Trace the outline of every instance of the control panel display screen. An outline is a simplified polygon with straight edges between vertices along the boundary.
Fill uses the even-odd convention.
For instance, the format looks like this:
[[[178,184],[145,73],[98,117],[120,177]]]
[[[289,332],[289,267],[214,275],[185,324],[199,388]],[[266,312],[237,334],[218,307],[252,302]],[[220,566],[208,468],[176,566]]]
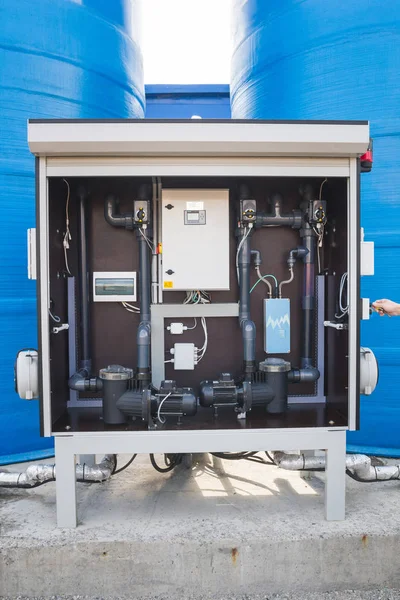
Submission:
[[[116,279],[100,278],[95,280],[95,291],[96,295],[119,295],[124,296],[129,295],[133,295],[135,290],[134,283],[134,279]]]
[[[205,225],[206,223],[206,211],[204,210],[185,210],[184,213],[184,221],[185,225]]]

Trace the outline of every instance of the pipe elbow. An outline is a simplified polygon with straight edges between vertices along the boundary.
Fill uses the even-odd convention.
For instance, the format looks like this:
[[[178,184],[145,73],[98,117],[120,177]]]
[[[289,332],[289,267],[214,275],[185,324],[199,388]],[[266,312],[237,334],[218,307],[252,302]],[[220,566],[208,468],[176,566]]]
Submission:
[[[80,392],[85,391],[85,380],[86,378],[83,372],[76,372],[69,378],[68,382],[68,386],[71,390],[80,391]]]
[[[299,369],[292,369],[288,374],[288,381],[291,383],[296,383],[315,382],[319,379],[320,373],[318,369],[314,367],[310,366],[311,367],[307,367]]]
[[[255,257],[254,258],[254,264],[257,268],[258,267],[262,264],[262,260],[260,251],[255,249],[253,250],[251,250],[251,256]]]
[[[298,259],[302,260],[303,259],[307,256],[309,252],[308,248],[302,246],[298,246],[300,247],[295,248],[290,251],[288,261],[287,261],[289,268],[292,268],[295,264],[296,260]]]
[[[98,377],[88,377],[86,371],[82,370],[75,373],[70,377],[68,381],[68,385],[69,389],[74,390],[80,392],[90,391],[94,392],[99,391],[103,388],[103,384],[102,380]]]
[[[118,199],[113,195],[111,194],[106,197],[104,208],[104,213],[105,219],[111,226],[116,227],[123,227],[127,229],[133,229],[133,224],[134,226],[132,215],[126,214],[120,214],[118,208]]]

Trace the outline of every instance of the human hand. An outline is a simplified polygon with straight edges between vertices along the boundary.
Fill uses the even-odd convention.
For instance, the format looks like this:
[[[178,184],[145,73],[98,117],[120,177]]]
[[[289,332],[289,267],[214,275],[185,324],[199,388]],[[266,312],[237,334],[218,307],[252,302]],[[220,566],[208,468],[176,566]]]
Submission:
[[[382,316],[386,315],[391,316],[400,316],[400,304],[399,304],[387,299],[376,300],[376,301],[372,303],[372,308]]]

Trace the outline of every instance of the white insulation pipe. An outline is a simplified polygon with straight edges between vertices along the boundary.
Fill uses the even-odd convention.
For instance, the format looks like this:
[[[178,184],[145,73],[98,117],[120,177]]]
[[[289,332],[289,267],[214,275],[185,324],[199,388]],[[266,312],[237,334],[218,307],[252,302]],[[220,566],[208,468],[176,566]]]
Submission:
[[[25,488],[34,487],[52,481],[56,480],[56,465],[40,465],[30,465],[24,472],[16,472],[0,471],[0,487],[20,487]],[[88,466],[85,464],[76,464],[76,480],[83,482],[100,482],[105,481],[110,478],[116,466],[116,459],[114,455],[106,455],[99,464],[92,466]]]
[[[396,480],[400,479],[400,465],[372,466],[370,457],[362,454],[350,454],[346,456],[346,469],[354,476],[363,481],[375,481]],[[326,456],[306,456],[303,454],[289,454],[282,452],[273,452],[272,455],[275,464],[281,468],[288,470],[306,470],[325,469],[326,465]]]

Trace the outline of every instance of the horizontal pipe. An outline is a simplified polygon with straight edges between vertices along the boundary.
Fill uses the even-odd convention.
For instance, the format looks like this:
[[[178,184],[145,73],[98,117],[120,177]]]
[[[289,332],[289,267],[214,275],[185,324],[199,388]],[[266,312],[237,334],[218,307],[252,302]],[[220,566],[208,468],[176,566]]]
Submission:
[[[56,480],[56,465],[41,465],[30,465],[24,472],[0,472],[0,487],[23,488],[31,488]],[[105,481],[110,478],[116,466],[116,457],[113,455],[106,455],[99,464],[92,466],[88,466],[84,464],[76,464],[76,480],[82,482],[100,482]]]
[[[353,475],[363,481],[375,481],[396,480],[400,479],[400,465],[372,466],[370,456],[358,454],[346,455],[345,468]],[[313,470],[326,469],[326,455],[318,456],[306,456],[303,454],[289,454],[282,452],[272,452],[274,463],[278,466],[286,470]]]
[[[301,217],[295,209],[291,214],[285,215],[281,215],[277,216],[265,214],[257,214],[256,221],[256,227],[271,227],[286,226],[299,229],[301,225]]]
[[[288,214],[282,214],[282,204],[283,200],[281,194],[274,194],[271,200],[272,204],[272,209],[271,213],[257,213],[256,220],[256,226],[259,227],[288,226],[293,228],[300,229],[302,222],[302,212],[299,210],[294,210]]]

